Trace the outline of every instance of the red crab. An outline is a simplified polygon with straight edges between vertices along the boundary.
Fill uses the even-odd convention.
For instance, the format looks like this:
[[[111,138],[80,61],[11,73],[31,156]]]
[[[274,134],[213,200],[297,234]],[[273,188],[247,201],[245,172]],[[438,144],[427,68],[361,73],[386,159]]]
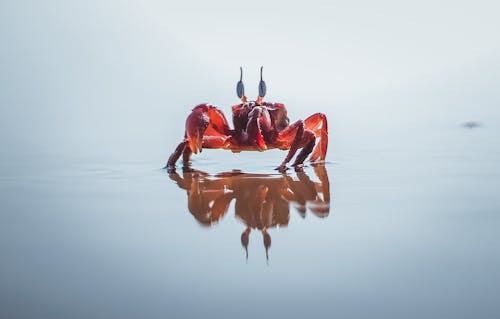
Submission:
[[[287,156],[276,169],[283,173],[286,169],[286,165],[293,157],[298,149],[302,149],[292,165],[297,170],[301,170],[305,159],[310,155],[310,162],[325,161],[328,143],[327,117],[321,113],[316,113],[305,119],[289,124],[286,107],[281,103],[272,103],[263,101],[266,91],[266,85],[262,78],[262,66],[260,70],[259,96],[256,101],[247,102],[242,81],[242,70],[240,66],[240,80],[237,84],[237,94],[242,102],[232,107],[234,129],[230,128],[228,122],[221,110],[210,104],[198,104],[187,118],[184,138],[169,158],[166,168],[170,171],[174,171],[176,162],[182,154],[184,166],[188,166],[189,160],[192,153],[198,154],[204,148],[214,149],[219,148],[230,150],[234,152],[247,151],[262,151],[275,148],[283,150],[289,150]]]

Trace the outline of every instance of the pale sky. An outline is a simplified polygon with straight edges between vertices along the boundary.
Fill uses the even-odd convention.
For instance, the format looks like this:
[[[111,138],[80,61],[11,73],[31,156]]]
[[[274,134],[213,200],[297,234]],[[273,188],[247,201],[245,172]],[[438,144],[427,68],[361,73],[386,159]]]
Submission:
[[[131,144],[163,143],[169,135],[182,134],[184,119],[192,106],[202,102],[212,102],[228,113],[232,104],[237,103],[235,88],[240,66],[244,66],[246,90],[250,98],[256,95],[260,65],[264,65],[264,77],[268,86],[268,100],[287,103],[292,118],[303,118],[314,112],[323,112],[335,119],[335,128],[342,129],[347,136],[366,130],[375,130],[401,122],[408,126],[435,122],[439,125],[458,125],[463,121],[473,120],[499,123],[500,51],[498,5],[496,1],[421,1],[417,2],[385,1],[352,1],[338,2],[310,1],[293,4],[287,1],[257,1],[245,2],[223,1],[148,1],[4,1],[0,5],[0,71],[1,144],[12,151],[35,149],[39,152],[106,150]]]

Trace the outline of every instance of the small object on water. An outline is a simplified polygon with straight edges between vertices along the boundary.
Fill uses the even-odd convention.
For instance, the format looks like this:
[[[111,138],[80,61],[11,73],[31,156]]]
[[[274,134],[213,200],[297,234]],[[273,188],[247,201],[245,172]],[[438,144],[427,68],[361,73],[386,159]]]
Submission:
[[[479,122],[471,121],[469,121],[464,123],[463,122],[462,127],[470,129],[478,128],[482,126],[483,125]]]
[[[290,124],[284,104],[280,103],[272,103],[263,101],[267,89],[262,77],[263,66],[260,71],[259,95],[256,101],[247,102],[242,79],[242,70],[240,66],[240,79],[237,84],[236,92],[242,103],[232,106],[232,112],[234,129],[231,129],[222,111],[213,105],[204,103],[196,106],[186,120],[184,138],[171,155],[165,167],[170,171],[175,171],[175,164],[182,154],[184,166],[188,166],[191,155],[200,152],[205,148],[212,149],[221,148],[237,153],[243,151],[263,151],[276,148],[283,150],[289,150],[285,159],[276,169],[281,172],[286,171],[288,162],[292,159],[297,151],[301,149],[292,165],[296,171],[302,171],[304,160],[310,155],[310,162],[323,162],[326,156],[328,141],[327,117],[321,113],[316,113],[303,120],[299,120]]]

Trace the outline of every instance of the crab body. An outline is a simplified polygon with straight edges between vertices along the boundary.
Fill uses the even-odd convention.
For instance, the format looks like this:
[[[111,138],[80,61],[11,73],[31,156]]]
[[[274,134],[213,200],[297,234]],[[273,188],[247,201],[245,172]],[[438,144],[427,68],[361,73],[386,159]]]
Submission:
[[[262,151],[273,149],[289,150],[285,160],[276,168],[281,171],[286,170],[286,165],[300,148],[301,150],[292,165],[300,171],[304,161],[309,155],[312,162],[324,161],[328,144],[328,132],[326,115],[319,113],[314,114],[304,120],[298,120],[290,125],[285,104],[264,102],[263,97],[265,93],[265,85],[262,80],[259,86],[259,98],[255,101],[248,102],[240,89],[241,79],[236,88],[242,102],[232,107],[233,128],[231,128],[223,112],[215,106],[206,103],[197,105],[186,119],[186,129],[183,141],[179,144],[170,157],[166,166],[170,170],[175,170],[175,164],[182,154],[184,165],[188,164],[191,155],[201,152],[203,148],[213,149],[217,148],[229,150],[234,152],[247,151]]]

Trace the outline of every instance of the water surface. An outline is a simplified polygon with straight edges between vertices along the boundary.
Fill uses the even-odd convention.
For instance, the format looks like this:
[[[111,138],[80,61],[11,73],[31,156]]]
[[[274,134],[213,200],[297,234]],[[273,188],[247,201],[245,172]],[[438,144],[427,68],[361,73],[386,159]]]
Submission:
[[[164,163],[115,161],[67,160],[39,171],[12,164],[1,175],[0,251],[2,260],[0,298],[2,318],[66,317],[86,318],[91,317],[192,317],[209,316],[249,318],[263,314],[296,318],[306,316],[332,317],[495,317],[500,313],[498,288],[500,259],[497,251],[500,203],[497,197],[500,177],[499,152],[486,147],[492,137],[487,127],[471,131],[457,126],[435,135],[436,144],[375,148],[369,145],[345,148],[345,152],[330,151],[332,161],[322,166],[307,166],[303,174],[289,170],[283,176],[272,169],[285,153],[279,152],[233,154],[222,151],[205,152],[193,159],[193,171],[169,173],[159,168]]]

